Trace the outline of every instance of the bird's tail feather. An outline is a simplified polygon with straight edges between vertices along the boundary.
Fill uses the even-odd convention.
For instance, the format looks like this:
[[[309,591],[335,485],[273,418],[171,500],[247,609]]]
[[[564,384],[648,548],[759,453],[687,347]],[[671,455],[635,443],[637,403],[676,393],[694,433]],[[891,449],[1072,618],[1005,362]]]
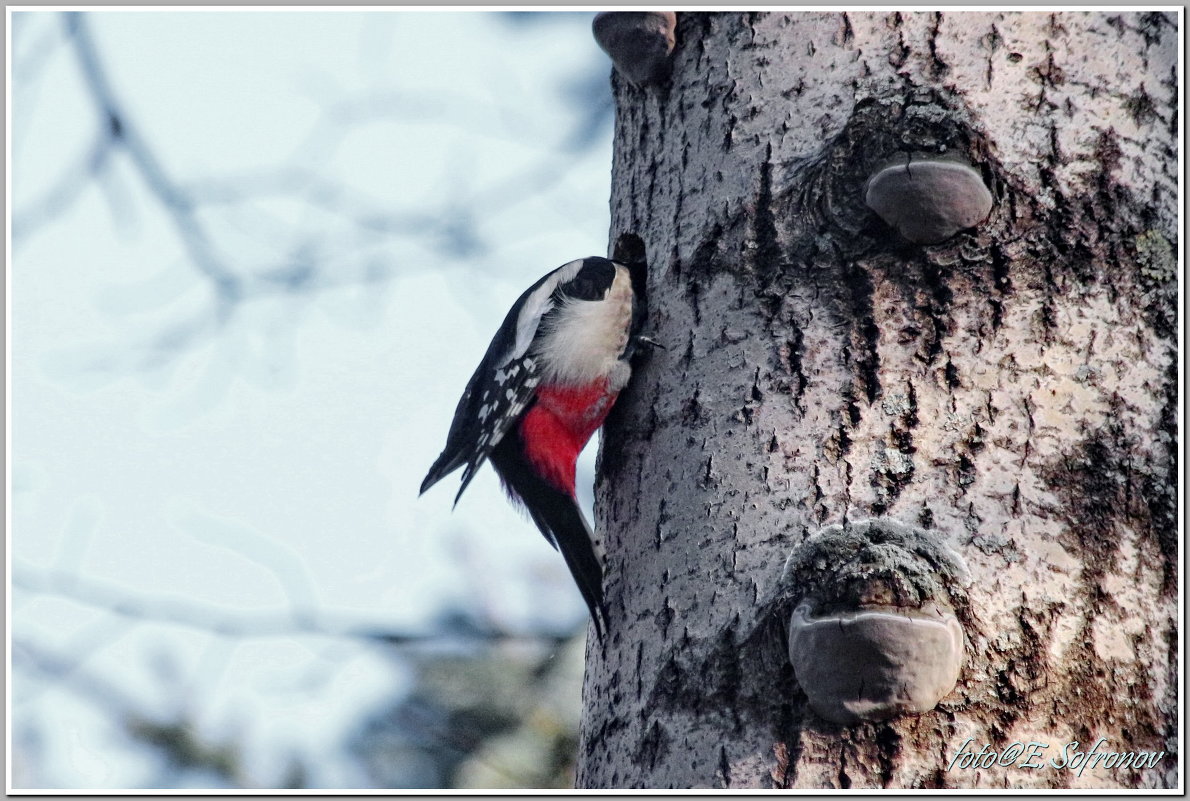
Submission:
[[[423,494],[435,484],[466,461],[464,456],[448,452],[443,452],[431,467],[421,485],[419,491],[419,495]]]
[[[548,542],[560,551],[574,580],[589,610],[598,637],[602,641],[606,628],[606,613],[602,588],[603,570],[594,546],[591,530],[575,498],[551,485],[530,468],[522,455],[519,438],[511,435],[492,451],[491,461],[509,491],[524,504],[534,522]],[[532,505],[524,502],[528,497],[533,499]]]
[[[531,515],[543,534],[549,533],[565,561],[589,610],[598,638],[603,639],[605,628],[605,614],[602,583],[602,568],[592,543],[593,539],[590,528],[576,502],[570,497],[563,502],[547,505],[539,514],[530,509]]]

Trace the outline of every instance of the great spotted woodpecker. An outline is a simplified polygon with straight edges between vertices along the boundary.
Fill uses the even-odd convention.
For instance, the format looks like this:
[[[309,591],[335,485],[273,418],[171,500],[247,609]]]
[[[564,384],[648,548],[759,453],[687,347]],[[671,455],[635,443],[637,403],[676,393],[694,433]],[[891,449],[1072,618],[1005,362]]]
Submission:
[[[600,640],[606,627],[602,582],[603,545],[594,535],[577,502],[575,490],[576,459],[603,421],[631,376],[630,360],[637,342],[643,315],[643,264],[628,266],[595,256],[570,262],[543,276],[521,295],[508,313],[458,403],[444,449],[421,484],[421,494],[454,470],[465,465],[455,504],[485,460],[489,458],[512,500],[521,502],[547,541],[560,551],[588,607]]]

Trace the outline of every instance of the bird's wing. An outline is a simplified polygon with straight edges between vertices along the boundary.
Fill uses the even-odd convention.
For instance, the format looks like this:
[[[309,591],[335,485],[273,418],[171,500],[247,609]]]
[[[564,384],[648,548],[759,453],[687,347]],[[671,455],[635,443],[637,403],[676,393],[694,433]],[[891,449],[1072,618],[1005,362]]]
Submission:
[[[457,502],[479,468],[532,402],[540,377],[535,359],[526,354],[492,370],[484,362],[473,376],[460,401],[444,450],[430,469],[419,491],[423,493],[445,476],[465,464],[461,486],[455,498]]]
[[[489,346],[480,364],[472,376],[457,406],[444,449],[429,471],[420,488],[422,494],[448,474],[466,464],[456,502],[492,450],[533,402],[535,389],[541,379],[539,362],[533,355],[533,345],[542,329],[542,322],[559,305],[558,286],[577,277],[585,260],[576,260],[548,273],[527,289],[509,311]]]

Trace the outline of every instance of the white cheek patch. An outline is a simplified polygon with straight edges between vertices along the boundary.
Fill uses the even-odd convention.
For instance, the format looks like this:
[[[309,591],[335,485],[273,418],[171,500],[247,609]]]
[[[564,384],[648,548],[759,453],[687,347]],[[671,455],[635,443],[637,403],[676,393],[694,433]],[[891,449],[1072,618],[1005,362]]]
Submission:
[[[620,355],[626,347],[631,326],[632,292],[630,277],[626,269],[617,266],[615,278],[604,299],[596,301],[570,299],[543,327],[534,350],[541,357],[548,380],[562,384],[580,385],[611,377],[626,384],[626,379],[619,375]]]

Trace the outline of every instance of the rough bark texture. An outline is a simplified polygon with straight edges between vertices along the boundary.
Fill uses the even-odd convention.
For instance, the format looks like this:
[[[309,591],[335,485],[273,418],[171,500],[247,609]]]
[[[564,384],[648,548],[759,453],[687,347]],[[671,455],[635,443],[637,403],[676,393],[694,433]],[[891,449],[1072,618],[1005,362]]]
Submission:
[[[589,787],[1161,787],[1177,785],[1176,361],[1177,17],[1168,13],[679,13],[672,80],[637,89],[618,79],[612,239],[634,232],[648,245],[651,335],[667,346],[644,361],[605,429],[596,507],[608,546],[609,642],[589,646],[578,784]],[[959,685],[932,713],[842,728],[814,716],[787,663],[774,597],[788,553],[827,524],[882,516],[926,529],[964,557],[973,579],[961,617],[969,646]],[[981,171],[996,201],[988,222],[937,246],[905,244],[863,205],[863,181],[890,156],[943,152],[960,155]],[[1002,750],[1014,741],[1048,743],[1047,760],[1073,740],[1089,746],[1102,736],[1113,751],[1166,751],[1153,769],[949,769],[947,764],[965,741]]]

